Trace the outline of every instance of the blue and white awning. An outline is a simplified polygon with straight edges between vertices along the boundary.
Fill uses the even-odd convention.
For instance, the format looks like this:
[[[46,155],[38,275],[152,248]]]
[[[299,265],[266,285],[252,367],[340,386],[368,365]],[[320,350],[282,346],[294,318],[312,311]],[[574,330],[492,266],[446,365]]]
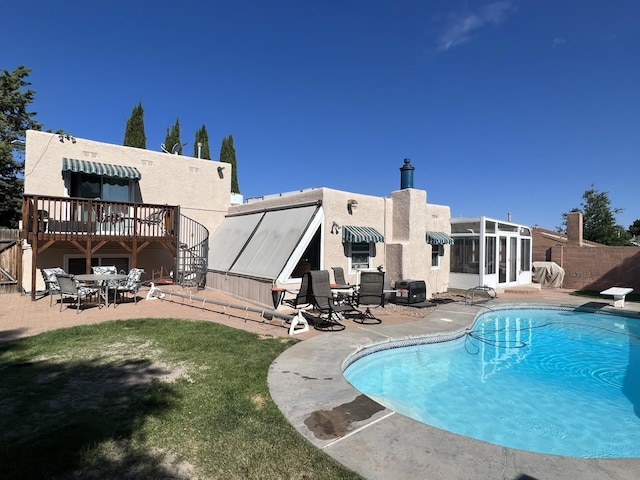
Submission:
[[[357,226],[343,226],[342,231],[342,242],[361,243],[384,243],[384,236],[373,227]]]
[[[91,174],[109,177],[126,178],[136,180],[141,180],[141,174],[138,169],[134,167],[101,163],[84,160],[81,160],[69,158],[63,158],[62,172],[69,171],[76,173],[82,173]]]
[[[431,231],[426,231],[426,242],[432,245],[454,244],[454,239],[447,234],[443,232]]]

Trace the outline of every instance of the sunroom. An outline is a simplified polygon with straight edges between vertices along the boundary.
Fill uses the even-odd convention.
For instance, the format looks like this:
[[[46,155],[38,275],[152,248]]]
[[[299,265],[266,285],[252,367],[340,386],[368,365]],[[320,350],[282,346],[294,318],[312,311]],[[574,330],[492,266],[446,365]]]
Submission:
[[[451,236],[454,240],[451,250],[450,288],[468,289],[479,286],[491,287],[497,290],[520,285],[528,285],[532,283],[531,267],[532,257],[532,236],[530,227],[510,222],[483,217],[451,218]]]

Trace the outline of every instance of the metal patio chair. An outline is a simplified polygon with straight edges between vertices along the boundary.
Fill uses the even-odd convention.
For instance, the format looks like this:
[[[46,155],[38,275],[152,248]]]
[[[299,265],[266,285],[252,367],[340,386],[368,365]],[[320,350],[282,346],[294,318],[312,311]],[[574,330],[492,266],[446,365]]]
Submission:
[[[360,277],[360,283],[354,298],[354,302],[357,307],[365,304],[367,307],[361,318],[354,318],[354,321],[361,323],[374,324],[381,323],[381,320],[375,317],[372,313],[369,306],[376,306],[384,307],[384,272],[377,271],[375,272],[361,272]]]
[[[309,306],[313,304],[313,297],[311,293],[310,284],[310,272],[305,272],[301,279],[301,283],[299,291],[291,291],[285,290],[286,292],[295,294],[295,297],[291,299],[284,299],[283,297],[282,303],[293,308],[298,309],[304,306]]]
[[[98,293],[98,289],[82,286],[75,281],[72,276],[65,274],[58,274],[57,278],[61,300],[60,301],[60,312],[62,308],[65,298],[70,298],[75,301],[77,313],[79,313],[82,301],[83,300]]]
[[[49,268],[41,269],[41,271],[45,285],[45,296],[47,293],[50,297],[50,306],[52,306],[54,294],[59,294],[60,288],[57,279],[57,275],[67,275],[64,269],[57,267],[53,268]]]
[[[313,299],[314,308],[320,313],[320,318],[323,318],[324,322],[313,326],[321,330],[341,330],[345,328],[339,321],[347,315],[363,316],[363,313],[349,303],[344,303],[340,304],[335,301],[331,290],[329,273],[327,270],[309,271],[310,278],[311,292]]]
[[[144,272],[144,269],[136,268],[132,268],[128,273],[127,279],[119,283],[115,290],[114,301],[114,304],[118,302],[115,302],[118,295],[122,295],[124,299],[124,294],[128,293],[132,294],[134,299],[134,303],[137,304],[137,294],[141,287],[141,277]]]

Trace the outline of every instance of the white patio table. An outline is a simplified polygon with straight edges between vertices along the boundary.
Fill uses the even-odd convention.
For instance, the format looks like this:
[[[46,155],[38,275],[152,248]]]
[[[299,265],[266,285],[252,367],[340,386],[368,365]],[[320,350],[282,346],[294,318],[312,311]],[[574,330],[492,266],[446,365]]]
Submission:
[[[125,274],[82,274],[74,276],[74,279],[80,281],[90,283],[100,289],[100,295],[105,301],[105,306],[109,306],[108,291],[108,285],[109,281],[118,281],[125,280],[128,276]]]

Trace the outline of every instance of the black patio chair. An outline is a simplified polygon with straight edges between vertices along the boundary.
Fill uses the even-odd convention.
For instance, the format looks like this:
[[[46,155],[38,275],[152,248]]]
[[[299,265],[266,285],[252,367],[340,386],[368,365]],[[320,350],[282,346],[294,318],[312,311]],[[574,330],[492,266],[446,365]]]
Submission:
[[[356,306],[367,305],[366,309],[361,318],[354,318],[354,321],[361,323],[374,324],[381,323],[381,320],[374,316],[370,310],[370,306],[376,306],[384,307],[384,272],[377,271],[375,272],[361,272],[360,277],[360,283],[355,296],[354,301]]]
[[[332,285],[332,287],[336,292],[336,300],[340,303],[347,302],[353,304],[354,297],[354,293],[355,285],[352,285],[347,282],[345,277],[343,267],[331,267],[334,273],[334,277],[335,285]]]
[[[346,280],[344,273],[344,269],[341,267],[332,267],[333,273],[334,271],[334,276],[335,284],[340,287],[344,286],[345,287],[349,287],[350,285]]]
[[[349,315],[363,316],[363,313],[349,303],[340,304],[335,301],[331,290],[329,273],[327,270],[309,271],[310,278],[311,290],[314,307],[320,314],[321,319],[325,321],[313,325],[316,328],[322,330],[341,330],[345,328],[339,320]]]
[[[292,308],[298,309],[305,306],[309,306],[313,304],[313,297],[311,293],[310,282],[310,272],[305,272],[301,279],[301,283],[299,291],[293,291],[285,290],[285,293],[290,293],[295,294],[295,297],[289,299],[283,298],[282,303]]]

